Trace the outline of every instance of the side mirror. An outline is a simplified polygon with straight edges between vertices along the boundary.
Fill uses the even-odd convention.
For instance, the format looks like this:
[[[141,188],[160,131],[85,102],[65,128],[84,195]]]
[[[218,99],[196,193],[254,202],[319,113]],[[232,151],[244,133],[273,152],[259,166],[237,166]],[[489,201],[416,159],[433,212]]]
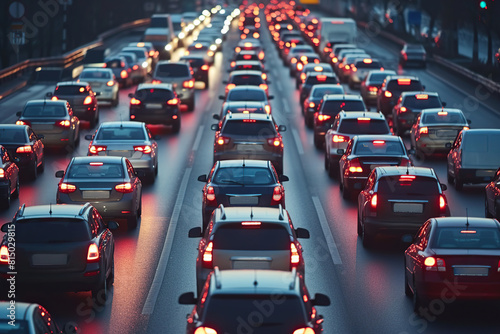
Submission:
[[[20,117],[22,115],[22,111],[18,111],[17,113],[16,111],[16,116]]]
[[[202,232],[201,227],[194,227],[189,230],[188,235],[189,238],[198,238],[202,237]]]
[[[268,98],[268,100],[270,100],[274,99],[274,96],[273,95],[269,95]]]
[[[445,146],[446,148],[451,149],[452,145],[451,143],[446,143]]]
[[[219,129],[219,124],[212,124],[211,126],[211,130],[218,131]]]
[[[228,84],[228,81],[227,80],[223,80],[222,83],[224,84]]]
[[[346,152],[345,151],[344,149],[337,149],[337,154],[342,155]]]
[[[115,221],[110,221],[107,223],[107,227],[111,230],[117,230],[119,228],[119,224]]]
[[[135,94],[133,93],[129,93],[128,96],[130,98],[134,98],[135,96]]]
[[[441,184],[443,183],[440,184],[442,191],[446,191],[448,188],[446,184]]]
[[[325,295],[320,293],[316,293],[313,300],[311,301],[313,305],[318,306],[328,306],[332,303],[331,302],[329,297]]]
[[[212,118],[216,120],[220,120],[220,118],[219,114],[214,114],[213,113]]]
[[[446,102],[442,102],[442,106],[445,107],[446,107],[447,103]]]
[[[184,305],[193,305],[197,303],[197,299],[195,297],[193,292],[189,292],[181,294],[178,299],[179,304]]]
[[[62,170],[58,170],[60,171],[56,171],[55,176],[55,177],[60,178],[64,177],[64,171]]]
[[[468,124],[470,125],[472,122],[471,120],[467,119]]]
[[[0,230],[5,233],[7,233],[9,229],[9,225],[13,224],[11,223],[13,222],[7,222],[9,223],[5,223],[1,226]]]
[[[90,141],[94,139],[94,135],[89,134],[84,136],[85,140],[89,140]]]
[[[221,95],[220,94],[218,98],[222,100],[225,100],[225,96]]]
[[[207,182],[208,179],[206,174],[202,174],[204,175],[200,175],[197,179],[198,181],[203,182]]]
[[[285,182],[289,181],[289,177],[285,175],[281,175],[280,177],[279,175],[279,181],[281,182]]]
[[[286,131],[286,126],[284,125],[279,125],[278,130],[279,132],[283,132]]]
[[[310,234],[308,230],[303,228],[296,228],[295,231],[297,238],[302,238],[306,239],[310,238]]]
[[[184,94],[177,94],[177,97],[180,99],[184,97]]]
[[[41,135],[37,135],[37,138],[40,139],[40,140],[45,138],[45,137],[42,133]]]
[[[49,98],[51,98],[53,96],[52,92],[47,92],[45,96]]]
[[[407,151],[409,155],[415,155],[416,154],[416,150],[414,149],[410,149]]]

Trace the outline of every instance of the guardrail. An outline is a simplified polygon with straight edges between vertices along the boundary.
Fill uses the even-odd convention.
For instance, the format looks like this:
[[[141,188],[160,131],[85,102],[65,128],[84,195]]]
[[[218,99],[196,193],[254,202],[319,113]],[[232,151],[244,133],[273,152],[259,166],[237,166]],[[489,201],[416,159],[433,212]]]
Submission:
[[[126,31],[149,25],[151,19],[147,18],[123,24],[117,27],[100,34],[96,40],[78,48],[68,52],[61,56],[30,59],[11,66],[0,71],[0,85],[8,83],[32,73],[37,68],[50,66],[67,68],[80,61],[88,50],[101,46],[104,42],[106,40],[113,36]],[[4,92],[0,95],[0,99],[20,89],[26,85],[28,80],[20,81],[20,82],[10,89]]]

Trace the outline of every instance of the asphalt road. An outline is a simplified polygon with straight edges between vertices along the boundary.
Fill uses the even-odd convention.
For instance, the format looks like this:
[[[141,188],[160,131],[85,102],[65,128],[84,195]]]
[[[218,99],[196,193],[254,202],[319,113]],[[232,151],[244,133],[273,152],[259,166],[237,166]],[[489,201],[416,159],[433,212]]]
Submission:
[[[311,130],[305,129],[298,102],[300,97],[268,36],[265,32],[263,38],[266,51],[266,67],[270,72],[273,114],[279,124],[285,124],[288,128],[284,134],[285,152],[284,172],[291,180],[285,184],[287,207],[296,227],[304,227],[310,230],[312,238],[302,241],[306,266],[306,282],[311,293],[322,292],[331,297],[331,306],[317,308],[325,316],[324,328],[326,333],[497,333],[500,321],[491,303],[441,303],[424,318],[414,316],[411,300],[404,295],[403,245],[396,241],[384,240],[379,250],[365,250],[356,234],[356,204],[342,199],[337,181],[329,179],[323,167],[323,153],[314,148]],[[23,300],[37,302],[45,306],[61,324],[70,323],[78,325],[82,333],[185,333],[185,317],[192,307],[179,305],[176,300],[181,293],[195,290],[195,261],[198,239],[187,239],[188,229],[201,224],[201,190],[204,185],[196,180],[198,175],[208,173],[212,163],[213,132],[209,128],[214,121],[210,115],[219,111],[222,103],[218,98],[224,88],[221,83],[227,76],[228,59],[238,38],[234,24],[222,53],[217,54],[215,64],[210,70],[211,89],[197,91],[195,112],[182,114],[182,129],[178,135],[170,134],[168,129],[154,127],[153,132],[159,135],[159,174],[155,183],[144,188],[142,217],[136,230],[128,233],[124,227],[116,232],[115,281],[108,304],[102,308],[93,307],[89,293],[56,293],[44,292],[23,296]],[[458,77],[429,64],[427,70],[413,69],[402,72],[419,76],[428,90],[438,91],[449,107],[461,107],[472,122],[472,128],[500,127],[499,100]],[[55,171],[65,168],[71,157],[85,155],[88,149],[84,139],[74,153],[52,153],[47,157],[45,172],[34,182],[22,183],[19,202],[14,201],[11,209],[0,213],[2,224],[12,218],[19,203],[29,205],[54,203],[58,179],[54,177]],[[467,207],[471,216],[484,216],[483,186],[467,186],[460,193],[449,187],[447,194],[452,215],[464,215]],[[41,97],[52,88],[38,86],[28,88],[0,102],[0,118],[9,124],[15,121],[14,113],[22,108],[27,99]],[[397,69],[398,47],[377,37],[370,39],[361,31],[360,45],[382,61],[386,68]],[[100,121],[128,119],[128,94],[134,87],[120,91],[120,104],[116,108],[102,107]],[[442,182],[446,183],[446,165],[443,157],[415,163],[435,168]],[[129,36],[117,42],[115,46],[137,40],[140,36]],[[94,130],[82,129],[82,137]]]

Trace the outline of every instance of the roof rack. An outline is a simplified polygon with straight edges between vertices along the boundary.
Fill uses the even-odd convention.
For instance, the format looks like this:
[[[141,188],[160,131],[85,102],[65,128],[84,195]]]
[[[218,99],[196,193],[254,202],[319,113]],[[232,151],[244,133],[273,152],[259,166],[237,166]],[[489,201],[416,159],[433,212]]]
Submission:
[[[221,215],[221,219],[224,220],[226,219],[226,215],[225,211],[224,206],[223,204],[220,204]]]
[[[218,266],[215,266],[214,269],[214,274],[215,284],[217,289],[221,289],[221,284],[220,271]]]
[[[86,202],[80,210],[79,213],[80,216],[83,215],[83,214],[86,210],[87,208],[91,206],[91,205],[88,201],[87,204]]]
[[[284,220],[284,212],[283,208],[281,204],[279,204],[279,220]]]
[[[290,290],[294,290],[295,289],[297,273],[297,269],[294,267],[292,270],[292,281],[290,283],[289,288]]]

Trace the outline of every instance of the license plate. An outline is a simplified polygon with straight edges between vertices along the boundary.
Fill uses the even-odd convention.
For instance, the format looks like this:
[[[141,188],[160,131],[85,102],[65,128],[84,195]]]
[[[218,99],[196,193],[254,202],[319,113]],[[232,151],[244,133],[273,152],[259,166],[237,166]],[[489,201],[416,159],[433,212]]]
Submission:
[[[146,104],[146,108],[151,109],[161,109],[163,108],[162,104],[158,103],[149,103],[151,104]]]
[[[67,254],[34,254],[32,257],[32,261],[33,265],[41,266],[60,265],[66,265],[67,263]]]
[[[393,207],[393,211],[395,212],[402,213],[422,213],[423,211],[423,204],[417,203],[395,203]]]
[[[259,200],[260,199],[256,196],[233,196],[229,198],[229,201],[231,205],[257,205]]]
[[[233,261],[232,265],[232,269],[269,269],[270,262],[266,261]]]
[[[92,83],[91,86],[93,88],[101,87],[101,83]]]
[[[85,199],[108,199],[110,196],[110,192],[106,190],[104,191],[97,191],[89,190],[87,191],[83,191],[82,193],[82,197]]]
[[[490,177],[490,178],[494,176],[495,171],[493,170],[477,170],[476,172],[476,176],[481,177]]]
[[[455,137],[457,133],[457,130],[439,130],[436,132],[436,136],[439,137]]]
[[[124,150],[111,150],[107,151],[107,153],[108,156],[112,156],[127,157],[127,158],[132,156],[136,151]]]
[[[454,267],[454,275],[457,276],[488,276],[489,272],[489,268],[487,267],[474,267],[470,266],[472,267]]]

